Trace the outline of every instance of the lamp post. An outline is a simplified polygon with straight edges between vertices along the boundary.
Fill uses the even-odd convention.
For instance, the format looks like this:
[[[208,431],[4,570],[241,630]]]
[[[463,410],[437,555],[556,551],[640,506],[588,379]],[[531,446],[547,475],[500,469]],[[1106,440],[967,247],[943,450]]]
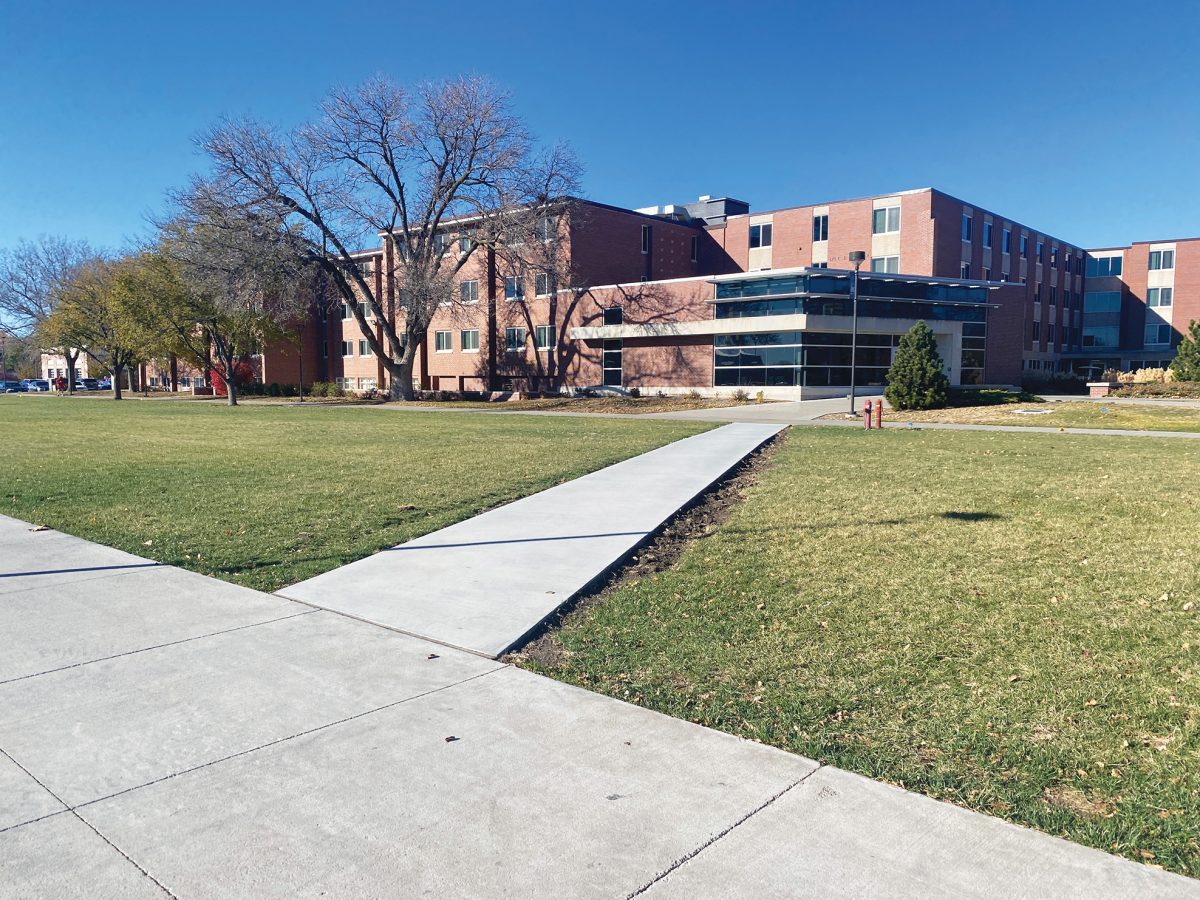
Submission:
[[[856,404],[856,354],[857,332],[858,302],[858,285],[859,269],[866,257],[865,251],[851,251],[848,256],[853,266],[853,272],[850,287],[850,297],[852,305],[852,333],[850,379],[850,392],[849,396],[850,404],[849,415],[857,417]]]

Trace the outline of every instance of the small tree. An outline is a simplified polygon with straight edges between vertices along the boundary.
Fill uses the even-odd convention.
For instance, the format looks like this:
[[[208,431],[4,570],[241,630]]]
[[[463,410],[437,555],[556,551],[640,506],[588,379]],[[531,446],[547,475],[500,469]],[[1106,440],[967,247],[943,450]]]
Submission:
[[[156,333],[152,326],[151,301],[157,299],[159,285],[149,278],[141,257],[127,257],[116,261],[95,260],[83,266],[74,274],[71,286],[39,331],[59,337],[64,342],[81,347],[97,368],[111,375],[114,399],[121,400],[121,378],[124,372],[155,349]]]
[[[935,335],[924,320],[917,322],[901,339],[892,365],[887,376],[888,385],[885,390],[885,397],[894,409],[927,409],[945,406],[948,398],[949,381],[943,369],[943,362],[937,350]]]
[[[159,259],[175,274],[163,277],[174,284],[158,305],[163,330],[168,334],[167,349],[193,365],[209,371],[225,385],[228,405],[237,405],[238,365],[265,346],[287,338],[287,325],[305,310],[309,297],[306,286],[312,281],[309,261],[305,259],[294,234],[287,229],[249,216],[238,216],[225,209],[209,207],[207,216],[189,221],[181,219],[166,225],[160,246]]]
[[[1192,320],[1189,326],[1188,333],[1177,347],[1176,355],[1170,365],[1170,371],[1174,374],[1176,381],[1200,382],[1200,320]]]

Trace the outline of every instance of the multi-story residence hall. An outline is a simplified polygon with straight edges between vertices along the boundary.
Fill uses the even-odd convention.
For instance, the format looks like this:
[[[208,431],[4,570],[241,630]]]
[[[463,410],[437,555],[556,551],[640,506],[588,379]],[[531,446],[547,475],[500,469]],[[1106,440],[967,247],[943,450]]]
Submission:
[[[418,388],[448,390],[557,389],[600,384],[651,391],[761,389],[768,397],[842,396],[850,382],[851,251],[866,253],[859,281],[857,385],[880,387],[900,336],[921,318],[932,326],[953,385],[1015,385],[1025,373],[1082,372],[1165,363],[1191,319],[1200,318],[1200,239],[1131,244],[1128,248],[1091,250],[929,188],[755,213],[739,199],[703,197],[693,203],[629,210],[583,200],[572,201],[560,227],[545,235],[560,262],[553,271],[516,271],[493,253],[478,252],[461,274],[459,301],[440,310],[418,355],[413,378]],[[349,389],[382,388],[385,374],[347,310],[307,324],[302,335],[304,380],[336,380]],[[386,234],[379,247],[356,257],[385,301],[395,246]],[[301,376],[295,351],[263,359],[263,380],[295,383]],[[441,244],[453,254],[470,239],[470,225],[449,223]]]

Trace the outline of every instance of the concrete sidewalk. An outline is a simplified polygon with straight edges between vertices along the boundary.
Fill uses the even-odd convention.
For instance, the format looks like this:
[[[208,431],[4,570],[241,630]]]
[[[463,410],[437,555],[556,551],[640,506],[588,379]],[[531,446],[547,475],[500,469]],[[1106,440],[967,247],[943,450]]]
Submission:
[[[736,424],[695,435],[520,500],[281,590],[280,595],[496,659],[517,644],[554,612],[606,574],[672,516],[784,427],[779,425]]]
[[[389,896],[524,897],[741,897],[916,896],[1200,897],[1200,882],[1170,875],[481,658],[336,614],[222,583],[0,516],[0,781],[0,898]]]

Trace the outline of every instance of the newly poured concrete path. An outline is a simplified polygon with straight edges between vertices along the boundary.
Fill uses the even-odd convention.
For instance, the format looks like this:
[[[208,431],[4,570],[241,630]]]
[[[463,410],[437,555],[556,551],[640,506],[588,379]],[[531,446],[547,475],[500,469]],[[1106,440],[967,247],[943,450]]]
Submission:
[[[493,658],[512,648],[561,606],[606,573],[671,517],[785,426],[775,424],[732,424],[665,446],[281,590],[279,595]]]
[[[189,573],[0,516],[0,897],[397,897],[544,898],[983,897],[1200,897],[1200,884],[563,684],[515,668],[340,615]]]

